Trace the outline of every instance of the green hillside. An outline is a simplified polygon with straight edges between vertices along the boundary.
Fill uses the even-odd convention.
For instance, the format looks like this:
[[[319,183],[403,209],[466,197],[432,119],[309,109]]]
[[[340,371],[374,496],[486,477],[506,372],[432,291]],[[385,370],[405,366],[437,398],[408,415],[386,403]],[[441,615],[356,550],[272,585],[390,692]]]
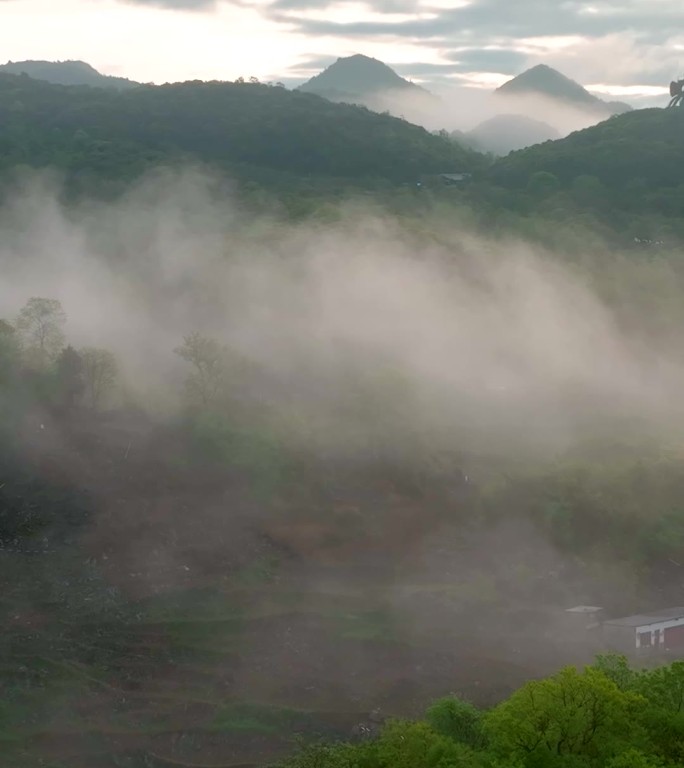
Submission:
[[[485,162],[482,156],[403,120],[371,112],[361,107],[332,103],[318,96],[254,83],[190,82],[160,86],[144,86],[126,91],[85,88],[67,88],[25,78],[0,75],[0,171],[22,163],[34,166],[54,165],[70,172],[88,172],[107,178],[130,178],[156,162],[188,157],[205,162],[220,170],[238,172],[249,177],[251,168],[306,177],[335,177],[345,179],[381,178],[392,181],[409,181],[421,174],[477,169]]]
[[[534,199],[548,200],[551,195],[570,193],[577,205],[612,211],[627,210],[679,217],[684,211],[684,181],[681,174],[684,163],[684,110],[649,109],[636,111],[617,116],[590,128],[572,134],[564,139],[535,146],[513,153],[493,164],[488,172],[488,181],[517,193],[524,191]]]

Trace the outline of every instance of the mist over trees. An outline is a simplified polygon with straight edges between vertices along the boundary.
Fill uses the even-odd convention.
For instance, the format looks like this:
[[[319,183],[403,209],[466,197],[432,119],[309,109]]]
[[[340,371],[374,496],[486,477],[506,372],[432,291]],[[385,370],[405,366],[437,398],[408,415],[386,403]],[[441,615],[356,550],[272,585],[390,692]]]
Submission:
[[[639,111],[496,161],[396,118],[253,82],[176,84],[119,91],[57,86],[0,74],[0,260],[0,576],[2,583],[0,747],[16,767],[158,768],[162,765],[280,765],[297,768],[674,768],[684,762],[682,662],[665,655],[642,660],[609,655],[601,633],[565,625],[571,605],[597,605],[613,617],[682,603],[684,368],[684,324],[679,112]]]

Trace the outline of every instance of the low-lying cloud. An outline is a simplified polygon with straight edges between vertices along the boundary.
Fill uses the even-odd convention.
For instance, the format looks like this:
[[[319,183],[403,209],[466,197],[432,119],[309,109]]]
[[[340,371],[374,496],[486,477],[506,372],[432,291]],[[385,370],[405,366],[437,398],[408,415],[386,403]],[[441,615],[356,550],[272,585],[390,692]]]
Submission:
[[[156,402],[178,400],[184,365],[172,352],[186,334],[196,331],[217,338],[251,367],[246,389],[265,397],[265,409],[291,425],[295,439],[311,439],[322,446],[355,450],[369,435],[388,450],[412,434],[444,446],[468,443],[483,450],[562,450],[585,433],[627,419],[655,433],[682,422],[675,395],[681,389],[682,371],[675,363],[655,369],[657,342],[648,353],[619,327],[613,314],[588,288],[583,277],[533,247],[519,242],[495,243],[441,222],[443,246],[410,235],[388,216],[365,216],[355,207],[337,225],[293,225],[247,213],[210,179],[191,171],[181,175],[149,179],[118,202],[66,210],[57,203],[53,191],[41,184],[24,187],[2,211],[0,315],[11,319],[31,295],[60,299],[69,318],[67,334],[72,344],[106,346],[117,354],[133,388]]]

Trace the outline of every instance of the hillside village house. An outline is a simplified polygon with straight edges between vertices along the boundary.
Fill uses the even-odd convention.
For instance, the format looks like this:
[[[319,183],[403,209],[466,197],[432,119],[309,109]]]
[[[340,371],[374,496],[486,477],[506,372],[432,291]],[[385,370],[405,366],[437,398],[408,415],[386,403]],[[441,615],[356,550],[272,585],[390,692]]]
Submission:
[[[677,607],[651,613],[637,615],[614,619],[608,619],[603,622],[604,639],[616,650],[631,651],[684,650],[684,607]]]

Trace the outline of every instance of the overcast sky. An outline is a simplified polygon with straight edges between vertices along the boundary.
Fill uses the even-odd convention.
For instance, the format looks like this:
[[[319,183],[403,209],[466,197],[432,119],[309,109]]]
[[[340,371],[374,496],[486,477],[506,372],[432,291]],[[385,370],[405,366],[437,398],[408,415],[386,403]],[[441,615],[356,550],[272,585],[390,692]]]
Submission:
[[[387,62],[404,76],[436,87],[447,81],[481,87],[495,86],[536,63],[548,63],[597,92],[625,97],[664,93],[672,77],[684,77],[684,0],[377,0],[373,3],[319,0],[0,0],[0,57],[15,61],[27,59],[84,59],[101,71],[151,83],[190,79],[234,79],[240,75],[293,82],[307,78],[338,57],[360,52]]]

